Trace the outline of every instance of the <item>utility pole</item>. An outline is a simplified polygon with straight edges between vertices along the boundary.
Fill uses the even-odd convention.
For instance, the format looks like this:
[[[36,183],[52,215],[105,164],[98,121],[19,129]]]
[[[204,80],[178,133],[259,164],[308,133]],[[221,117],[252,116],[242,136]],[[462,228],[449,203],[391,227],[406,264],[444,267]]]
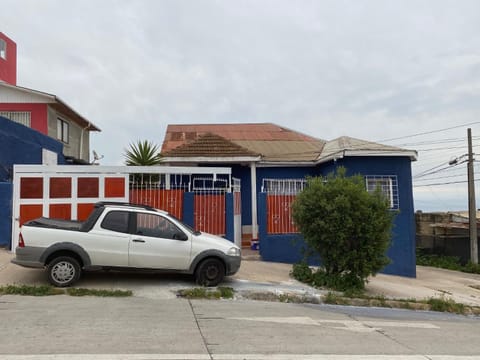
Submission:
[[[469,223],[470,245],[470,259],[473,264],[478,264],[478,245],[477,230],[476,207],[475,192],[473,160],[471,128],[467,128],[468,146],[468,187],[469,209]]]

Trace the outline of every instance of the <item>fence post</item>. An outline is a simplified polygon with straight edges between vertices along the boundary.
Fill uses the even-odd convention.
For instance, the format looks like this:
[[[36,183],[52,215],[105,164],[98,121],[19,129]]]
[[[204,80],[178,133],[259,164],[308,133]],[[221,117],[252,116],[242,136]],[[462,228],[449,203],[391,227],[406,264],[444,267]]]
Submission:
[[[184,194],[183,215],[183,222],[184,222],[192,227],[196,226],[195,225],[194,216],[194,193],[192,192],[185,192]]]
[[[11,244],[10,241],[12,237],[12,215],[13,211],[12,206],[12,201],[13,187],[12,183],[0,183],[0,246],[7,246],[11,248]]]
[[[267,245],[267,192],[259,192],[258,195],[258,213],[259,235],[258,237],[259,241],[259,252],[262,258],[263,258],[262,254],[262,250],[266,250],[264,245]]]
[[[226,209],[225,213],[226,219],[226,233],[225,238],[232,242],[236,241],[235,240],[234,221],[234,194],[233,192],[229,192],[225,194],[226,196]]]

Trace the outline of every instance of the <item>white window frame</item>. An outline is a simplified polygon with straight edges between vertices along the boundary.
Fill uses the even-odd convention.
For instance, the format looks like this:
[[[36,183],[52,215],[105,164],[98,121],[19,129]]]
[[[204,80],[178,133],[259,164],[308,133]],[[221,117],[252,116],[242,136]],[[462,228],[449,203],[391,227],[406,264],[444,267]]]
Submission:
[[[5,60],[7,59],[7,44],[5,40],[4,39],[0,39],[0,58],[1,58]]]
[[[385,196],[389,202],[391,209],[399,209],[398,181],[396,175],[366,175],[365,178],[365,183],[366,189],[370,194],[376,191],[377,187],[380,187],[380,190]]]
[[[59,117],[57,117],[57,139],[67,144],[69,143],[69,123],[65,120]]]
[[[307,182],[305,179],[269,179],[265,178],[267,179],[263,179],[262,188],[262,192],[266,192],[270,194],[296,195],[305,189]]]
[[[21,111],[0,111],[0,116],[7,118],[15,122],[23,125],[29,127],[31,127],[31,112]]]

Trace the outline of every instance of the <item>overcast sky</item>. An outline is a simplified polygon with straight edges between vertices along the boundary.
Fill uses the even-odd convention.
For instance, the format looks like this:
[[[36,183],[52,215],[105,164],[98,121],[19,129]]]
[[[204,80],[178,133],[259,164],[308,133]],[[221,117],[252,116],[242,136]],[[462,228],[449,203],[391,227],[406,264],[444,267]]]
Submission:
[[[145,139],[161,145],[167,124],[272,122],[329,141],[343,135],[419,150],[419,160],[413,164],[414,176],[466,153],[466,127],[472,127],[475,146],[480,141],[480,124],[461,125],[480,121],[480,1],[399,1],[320,1],[240,1],[161,1],[92,1],[0,0],[0,30],[17,42],[18,50],[18,85],[55,94],[103,130],[91,136],[91,148],[104,155],[102,165],[120,165],[123,161],[122,153],[129,143]],[[417,187],[423,184],[465,181],[466,168],[464,164],[415,180],[414,196],[417,210],[455,210],[467,208],[466,183]],[[459,126],[458,128],[421,136],[409,135]],[[410,136],[399,140],[387,139]],[[480,166],[476,170],[480,179]]]

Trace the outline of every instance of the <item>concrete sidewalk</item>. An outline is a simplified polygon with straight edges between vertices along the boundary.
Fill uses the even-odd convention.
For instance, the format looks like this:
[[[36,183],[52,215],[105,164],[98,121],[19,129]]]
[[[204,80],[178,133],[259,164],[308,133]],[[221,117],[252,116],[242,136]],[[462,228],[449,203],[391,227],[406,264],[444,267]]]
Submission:
[[[367,285],[367,295],[382,295],[389,298],[415,299],[419,300],[428,298],[444,296],[462,304],[480,306],[480,275],[421,266],[417,266],[417,278],[409,278],[380,274],[372,278]],[[227,278],[223,285],[232,287],[237,290],[247,290],[273,292],[277,293],[289,292],[319,296],[327,291],[315,289],[297,281],[289,276],[292,266],[288,264],[259,261],[258,253],[248,250],[244,251],[241,269],[235,276]],[[195,284],[190,276],[144,273],[95,272],[84,274],[77,287],[120,289],[131,289],[136,296],[151,297],[174,297],[176,290],[188,287],[194,287]],[[46,272],[41,270],[23,268],[9,262],[14,255],[6,250],[0,248],[0,286],[8,284],[19,284],[38,285],[47,284]]]

